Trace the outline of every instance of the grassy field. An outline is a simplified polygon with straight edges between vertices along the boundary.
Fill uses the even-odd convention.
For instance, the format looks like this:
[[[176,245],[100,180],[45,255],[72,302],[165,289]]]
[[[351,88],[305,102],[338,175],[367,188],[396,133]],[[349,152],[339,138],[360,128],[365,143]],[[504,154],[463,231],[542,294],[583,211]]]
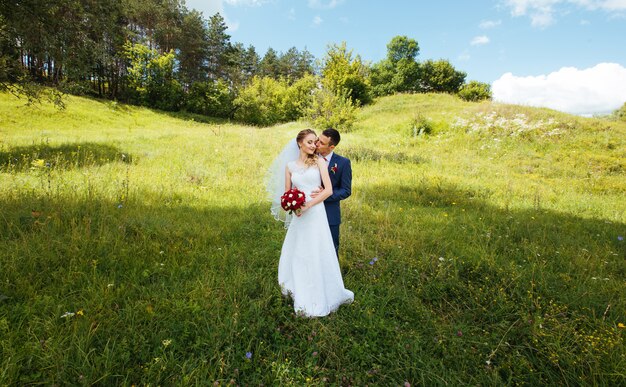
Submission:
[[[466,103],[447,95],[410,95],[386,97],[363,109],[353,130],[345,134],[336,152],[353,159],[353,195],[343,203],[341,266],[347,288],[355,291],[355,301],[327,318],[297,319],[289,301],[281,297],[277,282],[277,263],[285,229],[271,218],[264,191],[264,173],[276,153],[307,123],[292,123],[269,128],[256,128],[194,116],[169,114],[107,102],[69,97],[64,112],[47,105],[28,107],[10,95],[0,93],[0,385],[230,385],[540,385],[626,385],[626,124],[599,118],[581,118],[548,110],[487,103]]]

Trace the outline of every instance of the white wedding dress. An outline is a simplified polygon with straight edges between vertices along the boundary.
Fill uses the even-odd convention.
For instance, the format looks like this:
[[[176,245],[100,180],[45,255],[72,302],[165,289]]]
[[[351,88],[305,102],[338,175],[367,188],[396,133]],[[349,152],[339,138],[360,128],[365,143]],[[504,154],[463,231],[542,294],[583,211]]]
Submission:
[[[310,208],[299,217],[294,216],[289,225],[282,248],[278,271],[278,278],[282,293],[292,297],[296,313],[310,317],[325,316],[337,309],[341,304],[353,302],[354,296],[353,292],[345,289],[324,206],[321,202]],[[292,185],[305,193],[308,202],[312,191],[321,185],[321,176],[317,166],[305,167],[300,167],[293,161],[287,164],[292,176]]]

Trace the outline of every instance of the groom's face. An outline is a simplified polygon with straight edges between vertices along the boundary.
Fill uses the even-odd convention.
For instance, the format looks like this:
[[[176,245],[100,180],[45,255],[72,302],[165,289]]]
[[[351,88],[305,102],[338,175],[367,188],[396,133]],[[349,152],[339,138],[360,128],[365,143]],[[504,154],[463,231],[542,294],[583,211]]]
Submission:
[[[334,145],[330,145],[330,138],[322,134],[318,137],[316,144],[317,148],[317,153],[323,156],[329,155],[334,148]]]

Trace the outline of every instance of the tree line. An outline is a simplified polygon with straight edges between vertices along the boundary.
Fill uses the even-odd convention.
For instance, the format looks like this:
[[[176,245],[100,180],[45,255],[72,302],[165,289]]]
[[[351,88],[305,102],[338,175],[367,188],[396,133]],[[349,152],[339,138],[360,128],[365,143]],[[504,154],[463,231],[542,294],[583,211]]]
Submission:
[[[35,86],[51,86],[60,92],[104,98],[171,111],[185,111],[212,116],[237,119],[251,124],[266,125],[305,117],[320,126],[349,127],[359,106],[369,103],[376,97],[401,92],[439,92],[456,93],[468,100],[491,98],[489,85],[478,82],[465,82],[466,73],[456,70],[448,60],[417,61],[419,46],[416,40],[403,36],[395,36],[387,46],[388,54],[385,60],[372,64],[363,61],[343,44],[330,44],[323,58],[316,59],[308,50],[294,47],[282,53],[270,48],[261,56],[253,46],[231,41],[224,18],[218,13],[206,19],[199,11],[187,9],[184,0],[58,0],[54,2],[39,0],[0,0],[0,88],[34,95]]]

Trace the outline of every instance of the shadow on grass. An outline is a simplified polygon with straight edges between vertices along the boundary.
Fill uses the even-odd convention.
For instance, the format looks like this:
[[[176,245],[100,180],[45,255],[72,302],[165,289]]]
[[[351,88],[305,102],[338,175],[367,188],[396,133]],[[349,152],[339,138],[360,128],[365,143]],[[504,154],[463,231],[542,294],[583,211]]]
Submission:
[[[244,355],[260,339],[273,344],[277,328],[295,323],[291,302],[282,298],[276,279],[278,259],[285,230],[271,216],[267,205],[256,204],[245,207],[194,208],[183,205],[162,205],[167,198],[147,193],[123,203],[85,198],[39,198],[26,194],[11,200],[0,199],[0,296],[0,321],[23,327],[6,334],[1,328],[0,345],[6,350],[0,384],[50,382],[54,380],[77,381],[77,377],[117,384],[126,380],[160,380],[168,384],[179,379],[157,367],[150,371],[154,358],[162,358],[163,340],[173,340],[167,349],[174,357],[171,364],[193,369],[194,379],[206,385],[251,367]],[[59,317],[69,311],[74,313],[81,308],[85,318],[71,320]],[[60,356],[35,356],[41,346],[45,341],[46,351]],[[247,380],[265,381],[260,367]],[[225,361],[228,367],[222,373],[218,364]],[[28,339],[25,332],[38,332]]]
[[[231,120],[225,118],[213,117],[201,114],[184,111],[168,111],[141,105],[136,105],[92,97],[83,97],[104,105],[110,109],[118,112],[127,113],[132,111],[132,109],[139,109],[143,108],[181,120],[192,121],[209,124],[226,124],[231,122]]]
[[[433,266],[438,267],[441,263],[454,261],[458,283],[473,281],[486,284],[500,276],[498,282],[504,283],[512,280],[511,274],[519,274],[529,284],[532,280],[544,286],[537,290],[544,296],[602,314],[606,308],[607,302],[614,306],[626,307],[626,303],[610,291],[624,286],[618,280],[626,275],[626,224],[602,219],[585,218],[566,213],[542,208],[540,199],[535,201],[536,208],[525,209],[501,208],[487,202],[491,193],[462,190],[450,185],[425,183],[414,186],[403,185],[367,186],[355,191],[355,196],[368,207],[364,210],[350,208],[350,225],[356,232],[366,235],[375,228],[376,237],[366,243],[368,253],[389,257],[401,272],[411,274],[402,268]],[[464,300],[447,299],[454,305]],[[538,269],[540,274],[530,272],[529,268]],[[597,292],[589,292],[590,287],[597,288]],[[607,279],[602,284],[597,278]]]
[[[96,166],[118,161],[128,163],[132,163],[132,155],[122,151],[118,148],[114,146],[106,144],[85,142],[87,143],[77,143],[52,146],[45,144],[17,147],[13,147],[8,150],[0,151],[0,169],[6,172],[17,171],[23,171],[32,168],[50,168],[65,169],[80,168],[88,166]]]
[[[418,186],[396,185],[363,187],[355,191],[354,201],[347,202],[342,235],[346,286],[355,291],[356,301],[324,319],[301,319],[294,317],[291,303],[280,296],[275,273],[285,232],[261,202],[239,207],[192,207],[148,191],[125,203],[76,197],[66,199],[23,197],[0,201],[0,293],[5,297],[0,310],[0,320],[22,329],[2,331],[0,338],[6,358],[0,383],[99,382],[105,384],[221,384],[234,380],[237,384],[304,385],[309,378],[319,384],[391,385],[408,380],[412,384],[557,384],[565,382],[610,385],[621,380],[609,372],[616,361],[601,351],[587,352],[587,336],[615,339],[606,333],[625,305],[618,288],[623,285],[624,256],[602,263],[609,252],[625,253],[613,234],[624,230],[624,225],[543,210],[503,210],[487,203],[489,192],[467,192],[452,186],[426,183]],[[359,265],[359,257],[376,250],[379,261]],[[625,349],[619,339],[607,352],[621,358]],[[610,281],[593,282],[594,270],[604,270]],[[560,357],[560,365],[549,360],[555,351]],[[82,314],[60,319],[65,311]],[[607,299],[614,306],[606,313]]]

